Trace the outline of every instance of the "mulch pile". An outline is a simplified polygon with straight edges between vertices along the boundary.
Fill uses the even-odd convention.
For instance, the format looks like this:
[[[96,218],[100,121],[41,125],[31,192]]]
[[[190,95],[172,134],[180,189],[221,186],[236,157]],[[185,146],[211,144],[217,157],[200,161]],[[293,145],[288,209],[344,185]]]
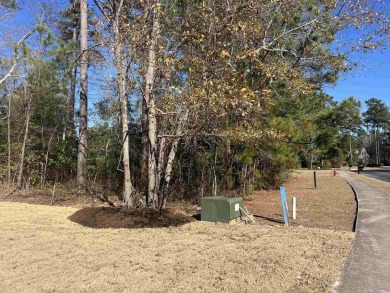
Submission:
[[[179,226],[196,220],[193,217],[175,213],[168,210],[165,210],[161,213],[155,210],[146,208],[142,209],[130,209],[122,207],[87,207],[82,209],[81,209],[69,217],[70,220],[87,227],[96,228],[126,228],[130,229],[135,228],[154,228],[175,226]]]

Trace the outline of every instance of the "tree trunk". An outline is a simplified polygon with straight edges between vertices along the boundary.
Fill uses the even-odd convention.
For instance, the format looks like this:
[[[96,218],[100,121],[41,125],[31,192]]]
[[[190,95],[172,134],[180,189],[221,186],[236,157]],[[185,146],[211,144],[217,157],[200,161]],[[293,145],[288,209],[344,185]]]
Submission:
[[[349,135],[349,139],[350,155],[350,165],[352,165],[353,161],[352,146],[352,136],[351,129]]]
[[[20,189],[22,188],[22,183],[24,166],[25,152],[27,141],[29,129],[29,125],[31,113],[31,101],[32,103],[31,97],[30,97],[28,102],[26,114],[26,118],[24,135],[22,147],[21,152],[19,170],[17,181],[17,188]],[[24,89],[24,95],[26,95],[26,89]]]
[[[377,125],[377,165],[379,166],[381,161],[380,154],[380,140],[381,138],[379,128]]]
[[[47,172],[47,168],[48,162],[49,154],[51,147],[52,140],[56,131],[56,128],[52,133],[49,140],[47,147],[47,150],[45,154],[45,162],[44,162],[42,178],[41,184],[42,188],[46,183]]]
[[[73,59],[71,70],[70,94],[69,103],[69,111],[68,115],[69,119],[69,126],[70,128],[68,132],[68,136],[70,137],[74,137],[75,133],[74,134],[75,128],[75,123],[74,119],[75,109],[76,86],[77,70],[77,62],[76,64],[77,53],[76,48],[75,48],[73,56],[74,61]],[[78,43],[77,42],[77,28],[73,28],[73,34],[72,39],[74,44]]]
[[[121,12],[123,1],[122,0],[119,5],[113,24],[114,34],[114,50],[116,62],[117,77],[120,106],[122,130],[123,156],[124,183],[123,188],[123,198],[125,205],[130,207],[134,206],[134,201],[132,197],[134,190],[131,180],[130,165],[130,156],[129,143],[128,126],[127,93],[125,76],[126,70],[126,66],[124,58],[124,46],[122,37],[119,26],[120,26],[120,17],[122,16]]]
[[[158,193],[160,194],[159,201],[159,206],[160,210],[165,209],[166,203],[166,190],[168,190],[172,176],[173,170],[173,166],[174,160],[176,156],[178,146],[183,130],[185,124],[186,124],[188,117],[188,110],[184,115],[181,122],[180,123],[177,128],[174,141],[172,143],[170,151],[168,156],[164,174],[162,190]],[[163,168],[159,166],[159,170]],[[165,142],[164,144],[164,150],[165,148]],[[160,164],[160,159],[159,162]]]
[[[245,164],[242,169],[242,173],[243,187],[243,193],[245,196],[246,192],[246,188],[247,176],[247,172],[248,166],[249,165]]]
[[[227,195],[233,185],[231,183],[232,179],[232,169],[233,165],[232,164],[231,147],[231,143],[230,139],[227,139],[226,144],[226,162],[227,168],[224,175],[224,182]]]
[[[78,146],[77,169],[77,182],[79,191],[85,191],[87,187],[87,149],[88,151],[87,142],[88,120],[88,4],[87,0],[80,0],[80,47],[81,53],[80,64],[80,118],[79,133]]]
[[[164,175],[165,156],[166,150],[166,138],[164,137],[160,139],[159,148],[159,152],[157,168],[156,185],[157,190],[159,191],[160,189],[161,183],[165,183],[160,181]]]
[[[310,170],[313,170],[313,154],[310,154]]]
[[[165,209],[166,205],[166,190],[168,190],[172,176],[173,168],[173,164],[176,154],[180,138],[178,137],[173,141],[167,160],[164,177],[163,186],[161,192],[161,194],[159,200],[159,206],[160,210]]]
[[[140,189],[146,192],[148,188],[148,163],[149,149],[148,128],[148,111],[147,104],[145,100],[145,98],[143,98],[142,103],[142,133],[141,144],[142,148],[141,161],[141,172],[140,185]]]
[[[141,162],[141,166],[140,174],[141,172],[140,184],[140,188],[145,194],[148,199],[148,177],[149,145],[148,122],[148,104],[144,93],[142,101],[142,132],[141,145],[142,149]],[[147,8],[144,12],[145,21],[149,13]]]
[[[379,166],[378,151],[378,143],[377,132],[377,128],[378,127],[374,126],[374,132],[375,148],[375,161],[377,166]]]
[[[8,150],[8,160],[7,165],[8,173],[8,195],[12,194],[11,193],[11,104],[13,93],[13,89],[9,97],[8,106],[7,125],[7,130]]]
[[[157,128],[156,111],[155,98],[153,94],[156,63],[156,50],[157,40],[159,36],[159,0],[158,0],[153,3],[153,24],[149,49],[147,70],[145,78],[145,101],[147,106],[148,116],[148,138],[149,142],[148,169],[148,205],[153,208],[158,209],[158,201],[156,181],[157,161]]]

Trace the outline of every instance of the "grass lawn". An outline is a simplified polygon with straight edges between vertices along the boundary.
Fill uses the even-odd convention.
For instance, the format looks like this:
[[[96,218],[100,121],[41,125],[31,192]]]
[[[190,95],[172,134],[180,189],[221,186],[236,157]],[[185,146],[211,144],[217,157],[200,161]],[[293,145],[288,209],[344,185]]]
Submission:
[[[254,225],[232,225],[194,221],[177,227],[128,229],[93,229],[72,222],[68,218],[81,208],[40,205],[0,201],[0,282],[1,292],[328,292],[339,275],[354,238],[352,228],[355,208],[353,191],[340,177],[332,177],[329,171],[318,171],[318,189],[312,189],[312,172],[298,171],[285,186],[288,196],[296,195],[298,199],[298,219],[287,228],[278,222],[281,218],[280,196],[277,191],[259,192],[247,198],[247,203],[259,222]]]

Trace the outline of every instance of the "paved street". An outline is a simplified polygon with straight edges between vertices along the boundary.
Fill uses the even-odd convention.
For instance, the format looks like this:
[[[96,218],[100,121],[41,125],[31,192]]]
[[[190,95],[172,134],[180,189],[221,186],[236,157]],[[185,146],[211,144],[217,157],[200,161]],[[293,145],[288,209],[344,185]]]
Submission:
[[[387,167],[383,168],[375,168],[365,167],[363,171],[360,171],[360,175],[362,175],[380,180],[387,182],[390,182],[390,168]],[[357,170],[353,169],[352,170],[350,170],[356,173],[357,173]]]

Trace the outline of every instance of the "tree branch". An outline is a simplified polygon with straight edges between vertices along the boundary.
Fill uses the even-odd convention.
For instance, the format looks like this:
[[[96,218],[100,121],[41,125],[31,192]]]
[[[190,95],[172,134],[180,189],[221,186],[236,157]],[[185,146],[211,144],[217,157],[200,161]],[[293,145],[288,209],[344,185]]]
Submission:
[[[98,0],[94,0],[95,5],[97,6],[100,11],[106,19],[107,20],[109,21],[110,19],[106,12],[105,13],[104,6],[105,4],[101,2],[103,1]],[[112,7],[109,8],[112,10]]]
[[[90,50],[98,46],[104,45],[105,43],[106,42],[102,42],[95,44],[82,51],[73,61],[73,63],[77,62],[85,52]]]
[[[13,72],[17,66],[20,58],[18,52],[20,47],[23,42],[27,39],[34,33],[36,29],[32,29],[21,38],[18,42],[15,49],[15,54],[13,58],[13,63],[11,67],[6,75],[0,79],[0,85],[6,81],[9,77],[11,77]]]
[[[1,17],[0,20],[0,24],[4,22],[6,19],[8,17],[15,14],[16,13],[7,13]]]

